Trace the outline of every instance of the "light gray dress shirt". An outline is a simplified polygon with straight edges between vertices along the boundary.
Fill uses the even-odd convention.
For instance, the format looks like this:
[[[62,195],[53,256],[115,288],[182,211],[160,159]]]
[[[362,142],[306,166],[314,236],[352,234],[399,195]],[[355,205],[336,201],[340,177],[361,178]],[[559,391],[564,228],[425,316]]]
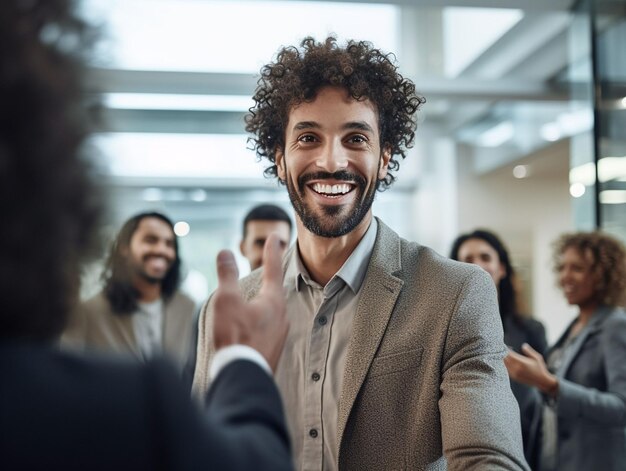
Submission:
[[[293,251],[286,270],[285,282],[290,329],[283,352],[276,371],[276,380],[283,399],[291,437],[296,470],[337,470],[338,447],[337,422],[342,381],[347,351],[360,290],[374,246],[378,224],[374,218],[363,238],[341,268],[324,287],[312,280],[302,263],[297,249]]]

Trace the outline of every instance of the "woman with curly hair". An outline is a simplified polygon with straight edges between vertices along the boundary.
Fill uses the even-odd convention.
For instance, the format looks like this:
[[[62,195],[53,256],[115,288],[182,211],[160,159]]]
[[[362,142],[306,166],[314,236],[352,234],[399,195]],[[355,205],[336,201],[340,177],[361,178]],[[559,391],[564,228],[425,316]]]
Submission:
[[[562,235],[555,243],[554,264],[560,286],[569,304],[578,306],[579,314],[544,357],[529,346],[524,344],[523,355],[511,352],[504,361],[512,379],[532,386],[541,393],[536,395],[537,400],[543,402],[543,413],[537,416],[534,436],[540,446],[534,465],[540,471],[601,469],[606,470],[624,469],[626,461],[626,313],[623,308],[626,303],[626,250],[623,244],[608,235],[598,232],[580,233]]]

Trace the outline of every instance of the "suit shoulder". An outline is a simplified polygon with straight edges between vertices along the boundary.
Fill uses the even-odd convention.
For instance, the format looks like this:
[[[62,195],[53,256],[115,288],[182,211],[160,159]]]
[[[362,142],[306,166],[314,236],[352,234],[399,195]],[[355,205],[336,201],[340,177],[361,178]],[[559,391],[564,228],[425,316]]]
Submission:
[[[76,308],[74,314],[91,319],[103,318],[114,315],[110,303],[102,290],[99,293],[79,303]]]
[[[80,302],[79,305],[82,308],[91,308],[103,306],[108,306],[109,304],[108,300],[105,295],[103,290],[96,294]]]
[[[618,331],[621,333],[618,335],[623,335],[623,331],[626,330],[626,312],[623,308],[616,307],[612,308],[604,324],[605,329],[604,330],[608,333]]]
[[[431,248],[417,243],[401,239],[401,248],[402,252],[403,266],[422,274],[438,281],[449,283],[461,283],[473,277],[481,278],[482,269],[475,265],[459,262],[443,256]]]
[[[182,310],[189,311],[193,314],[196,310],[196,304],[194,300],[189,296],[185,293],[179,290],[177,290],[174,294],[169,303],[176,306]]]

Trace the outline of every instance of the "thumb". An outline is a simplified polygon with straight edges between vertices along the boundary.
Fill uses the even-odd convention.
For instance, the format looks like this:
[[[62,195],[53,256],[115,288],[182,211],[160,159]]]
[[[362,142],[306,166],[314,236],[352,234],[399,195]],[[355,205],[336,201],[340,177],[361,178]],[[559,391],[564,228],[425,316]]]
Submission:
[[[219,252],[217,259],[218,289],[230,291],[238,289],[238,281],[239,275],[238,270],[234,256],[231,251],[223,250]]]
[[[265,243],[263,258],[263,279],[262,292],[267,290],[271,291],[282,290],[283,279],[282,260],[280,249],[280,241],[278,235],[274,233],[271,233]]]

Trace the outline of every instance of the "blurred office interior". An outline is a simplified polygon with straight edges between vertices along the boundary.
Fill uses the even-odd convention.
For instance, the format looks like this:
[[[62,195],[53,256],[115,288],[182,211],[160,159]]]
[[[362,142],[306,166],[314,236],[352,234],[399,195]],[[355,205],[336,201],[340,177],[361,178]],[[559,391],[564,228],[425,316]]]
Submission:
[[[404,237],[428,245],[447,255],[457,234],[481,226],[497,231],[508,245],[522,282],[529,311],[546,324],[551,342],[573,315],[556,289],[551,268],[551,243],[562,231],[602,228],[626,241],[626,1],[593,0],[400,0],[383,2],[341,1],[83,0],[85,16],[102,27],[103,40],[92,60],[88,91],[103,100],[105,118],[88,149],[102,183],[109,192],[110,208],[103,234],[110,238],[129,215],[148,209],[163,211],[176,221],[187,278],[185,286],[199,301],[215,288],[214,257],[222,247],[238,252],[242,219],[249,208],[260,201],[277,203],[293,214],[285,189],[262,176],[265,162],[259,162],[246,143],[243,118],[249,106],[259,70],[282,45],[298,44],[304,36],[364,39],[395,55],[402,74],[411,78],[427,100],[420,113],[416,144],[401,166],[396,185],[376,198],[373,212]],[[85,295],[96,290],[99,266],[85,267]],[[239,258],[242,274],[248,265]]]

